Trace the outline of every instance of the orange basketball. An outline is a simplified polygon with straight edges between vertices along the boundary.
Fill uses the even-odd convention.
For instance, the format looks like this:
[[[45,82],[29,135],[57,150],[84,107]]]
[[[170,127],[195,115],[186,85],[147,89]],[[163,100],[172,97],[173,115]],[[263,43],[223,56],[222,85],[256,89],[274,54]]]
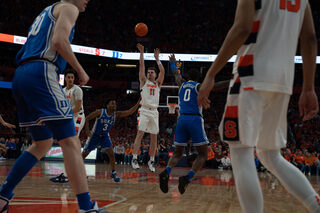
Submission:
[[[137,36],[142,37],[146,35],[147,35],[148,31],[148,28],[146,24],[142,23],[137,23],[139,24],[136,24],[135,28],[135,32]]]

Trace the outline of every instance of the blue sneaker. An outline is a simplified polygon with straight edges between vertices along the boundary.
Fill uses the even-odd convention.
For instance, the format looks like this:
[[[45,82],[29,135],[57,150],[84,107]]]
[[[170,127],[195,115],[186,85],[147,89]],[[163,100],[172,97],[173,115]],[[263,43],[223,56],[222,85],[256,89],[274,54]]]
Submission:
[[[120,182],[120,179],[116,173],[116,172],[112,173],[111,174],[111,178],[116,182]]]

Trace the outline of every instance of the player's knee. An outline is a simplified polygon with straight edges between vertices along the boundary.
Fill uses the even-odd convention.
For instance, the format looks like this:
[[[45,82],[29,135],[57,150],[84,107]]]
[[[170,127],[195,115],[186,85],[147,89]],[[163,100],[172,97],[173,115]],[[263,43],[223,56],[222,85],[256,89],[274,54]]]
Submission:
[[[72,149],[76,150],[80,149],[81,145],[80,144],[79,138],[76,136],[72,136],[74,137],[69,137],[61,140],[59,141],[59,145],[60,145],[62,149]]]
[[[258,158],[263,165],[269,170],[271,171],[275,166],[280,159],[281,157],[280,151],[278,150],[272,150],[258,149],[257,147],[257,154]]]

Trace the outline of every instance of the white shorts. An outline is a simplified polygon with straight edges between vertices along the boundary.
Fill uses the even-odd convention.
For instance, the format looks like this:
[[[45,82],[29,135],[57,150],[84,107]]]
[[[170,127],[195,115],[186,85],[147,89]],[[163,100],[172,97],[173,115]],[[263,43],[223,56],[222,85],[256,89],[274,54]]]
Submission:
[[[143,107],[141,107],[138,111],[139,116],[138,117],[137,119],[138,123],[138,130],[148,133],[153,134],[158,134],[159,130],[159,115],[157,109],[150,109]]]
[[[233,86],[229,88],[229,93],[227,98],[227,102],[224,114],[221,122],[219,128],[221,139],[229,144],[229,145],[243,147],[243,146],[256,147],[260,149],[279,149],[286,146],[287,138],[287,115],[288,105],[290,98],[290,94],[263,91],[251,90],[250,88],[244,89],[236,82],[232,82]],[[239,91],[238,94],[235,92]]]
[[[85,122],[85,114],[82,112],[80,113],[76,116],[73,117],[75,125],[77,136],[79,136],[81,131],[84,126]]]

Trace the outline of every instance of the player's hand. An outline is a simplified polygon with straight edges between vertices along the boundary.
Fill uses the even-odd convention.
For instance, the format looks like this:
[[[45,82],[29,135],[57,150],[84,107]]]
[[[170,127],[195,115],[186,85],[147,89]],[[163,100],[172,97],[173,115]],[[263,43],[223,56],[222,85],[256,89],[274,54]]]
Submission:
[[[169,57],[169,59],[170,63],[171,61],[175,63],[176,65],[176,59],[174,54],[172,53]]]
[[[12,124],[5,122],[4,121],[3,126],[4,126],[11,129],[16,128],[16,126]]]
[[[314,90],[310,91],[302,91],[302,92],[299,99],[299,109],[300,115],[303,119],[303,121],[309,120],[313,118],[318,114],[319,110],[318,99],[316,94]]]
[[[143,53],[144,51],[144,46],[142,44],[138,43],[137,46],[138,50]]]
[[[159,62],[159,58],[160,50],[161,49],[157,48],[155,49],[154,50],[154,56],[157,62],[158,60]]]
[[[205,79],[201,86],[199,90],[198,97],[198,105],[204,107],[202,108],[206,109],[210,108],[210,106],[211,100],[210,102],[209,97],[210,93],[214,86],[214,79],[212,80],[207,79],[209,78],[205,78]]]
[[[79,80],[80,87],[81,86],[86,85],[89,80],[89,77],[86,72],[82,69],[78,72],[77,72]]]

